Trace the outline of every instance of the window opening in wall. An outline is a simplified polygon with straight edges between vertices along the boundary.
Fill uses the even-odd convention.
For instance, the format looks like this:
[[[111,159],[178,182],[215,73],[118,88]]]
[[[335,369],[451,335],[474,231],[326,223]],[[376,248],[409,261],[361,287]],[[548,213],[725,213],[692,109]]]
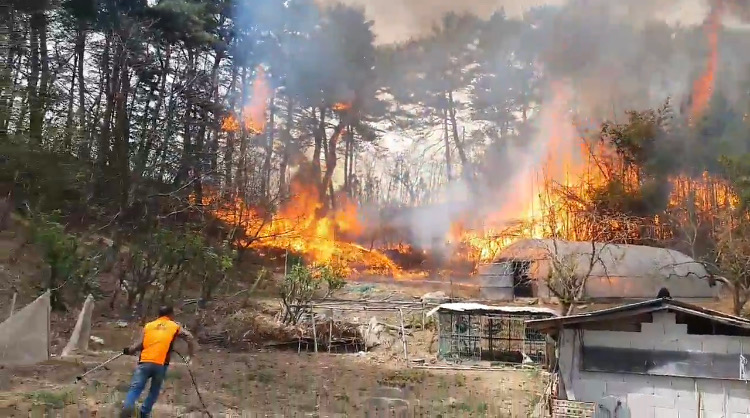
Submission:
[[[532,281],[529,276],[530,265],[530,261],[515,261],[511,264],[513,275],[514,297],[534,297]]]
[[[736,336],[750,336],[750,331],[724,324],[720,322],[705,318],[680,312],[675,312],[675,322],[679,324],[687,324],[687,333],[690,335],[713,335]]]

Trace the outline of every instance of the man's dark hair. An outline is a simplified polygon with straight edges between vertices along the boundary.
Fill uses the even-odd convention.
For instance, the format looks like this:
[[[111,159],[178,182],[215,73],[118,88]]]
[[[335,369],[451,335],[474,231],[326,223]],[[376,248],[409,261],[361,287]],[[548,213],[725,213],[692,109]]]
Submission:
[[[174,312],[174,311],[173,307],[169,305],[164,305],[166,306],[161,306],[158,311],[158,315],[159,317],[168,316],[172,316]]]
[[[670,292],[669,291],[666,287],[662,287],[659,291],[657,297],[657,298],[661,299],[662,298],[671,298]]]

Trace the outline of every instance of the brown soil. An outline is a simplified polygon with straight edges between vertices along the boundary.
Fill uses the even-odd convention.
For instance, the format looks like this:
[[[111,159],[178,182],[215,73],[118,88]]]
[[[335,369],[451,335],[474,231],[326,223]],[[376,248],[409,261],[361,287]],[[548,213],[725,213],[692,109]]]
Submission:
[[[214,349],[203,350],[191,367],[199,386],[205,403],[214,415],[229,410],[290,415],[308,413],[330,416],[335,414],[360,415],[372,396],[377,396],[382,387],[401,387],[411,409],[429,416],[480,416],[513,417],[527,416],[543,381],[540,372],[532,370],[476,371],[458,371],[406,369],[396,363],[380,361],[374,356],[315,354],[280,352],[229,353]],[[30,412],[48,407],[77,411],[84,407],[90,412],[114,410],[124,396],[134,364],[133,358],[119,358],[107,369],[92,374],[79,384],[73,383],[76,376],[108,356],[104,354],[73,361],[53,360],[41,365],[3,369],[12,391],[0,393],[0,416],[28,417]],[[202,410],[185,365],[176,360],[170,367],[168,378],[157,406],[156,417]]]

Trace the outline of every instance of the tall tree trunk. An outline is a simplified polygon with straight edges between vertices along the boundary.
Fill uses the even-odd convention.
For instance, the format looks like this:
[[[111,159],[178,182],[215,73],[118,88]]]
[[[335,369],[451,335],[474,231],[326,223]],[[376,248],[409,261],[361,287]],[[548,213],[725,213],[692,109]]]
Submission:
[[[465,151],[464,146],[459,136],[456,113],[456,109],[452,91],[448,91],[448,114],[451,122],[453,139],[462,165],[462,175],[467,184],[468,188],[472,186],[473,182],[472,170]]]
[[[20,108],[19,116],[16,120],[15,135],[19,136],[23,134],[25,129],[25,125],[26,117],[28,113],[28,99],[24,99],[21,104],[21,110]]]
[[[232,196],[234,193],[233,178],[233,162],[236,133],[234,130],[227,133],[226,145],[224,152],[224,170],[225,192],[226,196]],[[230,112],[233,112],[236,104],[236,99],[237,95],[236,88],[237,79],[239,70],[237,65],[233,64],[230,84],[228,92],[229,98],[229,106]]]
[[[264,149],[264,158],[262,178],[261,189],[261,194],[265,199],[269,199],[270,183],[272,165],[273,149],[275,130],[275,115],[276,111],[275,100],[275,94],[271,97],[270,104],[270,112],[269,121]]]
[[[247,189],[247,130],[244,121],[244,106],[241,106],[239,121],[240,128],[239,132],[240,138],[240,142],[237,172],[237,182],[236,186],[239,191],[239,196],[246,197]],[[241,98],[242,97],[241,104],[247,103],[249,88],[249,83],[247,71],[247,66],[244,65],[241,78],[242,88]]]
[[[78,65],[76,69],[78,76],[78,127],[77,132],[78,142],[78,146],[83,148],[82,157],[86,159],[90,158],[90,143],[85,141],[86,119],[85,96],[84,63],[87,32],[85,23],[81,22],[76,36],[75,51]]]
[[[135,179],[140,179],[143,175],[156,139],[158,134],[159,117],[164,103],[165,96],[167,95],[165,87],[167,78],[170,71],[171,55],[171,46],[167,45],[164,60],[161,68],[161,72],[159,80],[158,97],[153,111],[151,115],[151,120],[150,127],[147,132],[145,141],[139,149],[136,157],[134,175]]]
[[[219,119],[216,112],[214,110],[213,115],[214,119],[212,125],[209,137],[210,145],[209,166],[212,173],[212,178],[215,178],[215,174],[217,169],[218,163],[219,137],[220,120]],[[220,85],[219,76],[219,71],[224,55],[223,50],[218,50],[215,54],[214,61],[211,73],[211,80],[213,89],[211,99],[215,102],[220,102],[220,97],[219,89]],[[224,18],[222,15],[221,26],[224,22]]]
[[[13,93],[11,80],[12,76],[13,54],[11,46],[11,40],[14,29],[14,9],[9,5],[4,5],[0,7],[0,141],[5,141],[8,137],[8,122],[10,119]]]
[[[173,83],[171,89],[165,117],[166,123],[166,127],[163,140],[160,145],[159,149],[157,153],[156,164],[158,168],[158,172],[155,173],[158,180],[163,182],[167,182],[167,155],[169,150],[169,146],[176,131],[177,107],[178,98],[176,96],[177,83]]]
[[[292,125],[294,120],[293,115],[294,107],[292,98],[288,96],[287,100],[285,125],[281,140],[282,144],[282,156],[279,168],[279,184],[278,195],[281,200],[287,195],[287,171],[290,155],[293,151],[294,147],[294,140],[291,134]]]
[[[349,156],[348,161],[347,177],[346,181],[347,187],[347,192],[351,198],[354,196],[352,188],[353,186],[353,181],[355,178],[354,172],[355,166],[354,164],[356,160],[355,149],[354,128],[350,126],[347,133],[347,139],[348,149],[347,151]]]
[[[185,86],[185,93],[186,99],[185,110],[183,116],[183,145],[181,161],[175,181],[175,185],[181,185],[189,180],[194,171],[194,150],[192,132],[192,128],[194,124],[194,104],[193,97],[195,93],[192,86]],[[193,50],[188,49],[188,67],[186,71],[185,83],[189,83],[195,76],[196,57]]]
[[[71,79],[67,107],[67,113],[63,144],[63,148],[65,152],[70,152],[72,148],[73,128],[73,122],[74,118],[73,111],[73,107],[75,99],[75,85],[77,73],[79,55],[74,54],[74,69],[71,75]]]
[[[353,126],[349,125],[347,127],[347,134],[345,137],[344,163],[344,191],[348,196],[350,192],[349,177],[349,173],[350,145],[349,136],[348,134],[351,130]]]
[[[43,11],[37,11],[32,14],[30,20],[30,39],[29,72],[27,88],[27,99],[30,117],[29,122],[29,134],[32,146],[41,146],[42,140],[42,113],[41,104],[39,96],[39,82],[41,70],[40,55],[40,32],[44,25],[45,17]]]
[[[116,63],[114,69],[110,70],[110,51],[113,34],[109,33],[106,38],[104,49],[101,60],[101,64],[103,76],[105,108],[101,123],[98,141],[96,163],[99,176],[97,195],[100,195],[103,190],[106,176],[107,166],[110,154],[110,147],[111,141],[110,137],[111,131],[111,123],[114,105],[114,86],[117,85],[118,69]]]
[[[443,131],[445,154],[446,173],[447,181],[449,182],[453,181],[452,168],[451,147],[449,135],[448,124],[448,113],[447,109],[443,109]]]
[[[313,118],[318,121],[318,125],[314,132],[314,146],[312,160],[312,171],[313,177],[312,181],[314,181],[317,186],[322,197],[325,192],[322,182],[321,175],[322,172],[321,167],[321,153],[324,142],[326,138],[325,126],[326,114],[325,108],[321,106],[319,109],[319,119],[315,109],[313,109]]]
[[[130,136],[128,100],[130,92],[130,81],[128,52],[122,47],[120,50],[118,62],[120,71],[119,82],[119,87],[115,97],[116,103],[116,119],[112,161],[113,173],[117,181],[117,193],[119,206],[120,210],[125,210],[128,206],[130,186],[129,142]],[[128,38],[123,35],[123,39]]]
[[[22,90],[21,85],[21,81],[23,77],[22,70],[23,67],[27,67],[30,65],[23,65],[26,55],[25,46],[27,43],[27,38],[30,39],[30,28],[29,19],[24,19],[19,14],[19,28],[12,34],[11,39],[13,39],[13,52],[14,60],[13,71],[15,72],[12,92],[14,95]],[[15,135],[22,135],[28,111],[28,95],[26,94],[21,96],[19,114],[15,121]],[[10,115],[12,118],[12,108],[14,104],[14,97],[10,96],[8,106],[11,111]],[[6,123],[10,132],[10,117]]]
[[[204,169],[205,159],[205,141],[207,129],[208,117],[205,106],[201,110],[201,121],[199,131],[196,136],[194,151],[194,191],[197,204],[202,204],[203,198],[203,190],[202,177],[205,171]]]
[[[333,207],[333,191],[332,178],[337,165],[337,150],[338,142],[346,122],[342,120],[336,127],[330,139],[326,143],[325,161],[326,169],[325,174],[321,182],[321,202],[325,202],[323,208],[326,209]],[[329,199],[325,199],[327,191],[331,200],[331,205],[327,204]]]
[[[146,147],[152,145],[149,143],[151,131],[153,124],[154,112],[151,111],[151,98],[157,96],[157,105],[163,93],[157,91],[161,86],[158,84],[146,83],[145,90],[146,103],[143,110],[138,118],[139,132],[137,136],[139,137],[137,146],[135,147],[133,161],[134,165],[133,176],[133,185],[137,186],[140,182],[143,169],[145,165],[144,159],[140,157],[145,155],[145,159],[147,159],[151,149]],[[137,88],[132,95],[133,98],[138,96]],[[133,115],[131,110],[130,119],[133,120]]]
[[[46,14],[42,11],[40,20],[39,41],[39,45],[41,68],[41,74],[38,97],[39,103],[38,113],[33,120],[36,120],[36,128],[41,144],[44,124],[44,116],[46,113],[48,103],[49,87],[51,78],[51,74],[49,64],[48,48],[47,44],[48,24]]]

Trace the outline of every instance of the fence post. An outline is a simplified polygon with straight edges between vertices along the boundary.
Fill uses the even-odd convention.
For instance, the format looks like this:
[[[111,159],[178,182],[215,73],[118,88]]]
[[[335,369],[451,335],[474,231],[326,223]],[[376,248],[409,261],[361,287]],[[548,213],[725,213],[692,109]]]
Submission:
[[[409,361],[408,355],[406,338],[404,322],[403,311],[401,308],[399,308],[401,335],[403,346],[404,354],[404,358],[406,362],[407,368],[410,366]]]
[[[312,310],[310,314],[311,317],[313,333],[314,345],[314,352],[318,354],[317,338],[316,325],[315,318],[315,314]]]
[[[329,353],[331,353],[332,340],[333,324],[333,317],[334,313],[333,309],[330,310],[329,321],[330,321],[329,328],[328,352]]]
[[[14,310],[16,302],[17,296],[17,292],[14,292],[12,298],[10,306],[10,309],[8,317],[9,318],[14,314]]]
[[[422,326],[422,330],[423,332],[426,328],[426,319],[425,308],[425,304],[424,300],[422,300],[421,305],[421,312]]]

